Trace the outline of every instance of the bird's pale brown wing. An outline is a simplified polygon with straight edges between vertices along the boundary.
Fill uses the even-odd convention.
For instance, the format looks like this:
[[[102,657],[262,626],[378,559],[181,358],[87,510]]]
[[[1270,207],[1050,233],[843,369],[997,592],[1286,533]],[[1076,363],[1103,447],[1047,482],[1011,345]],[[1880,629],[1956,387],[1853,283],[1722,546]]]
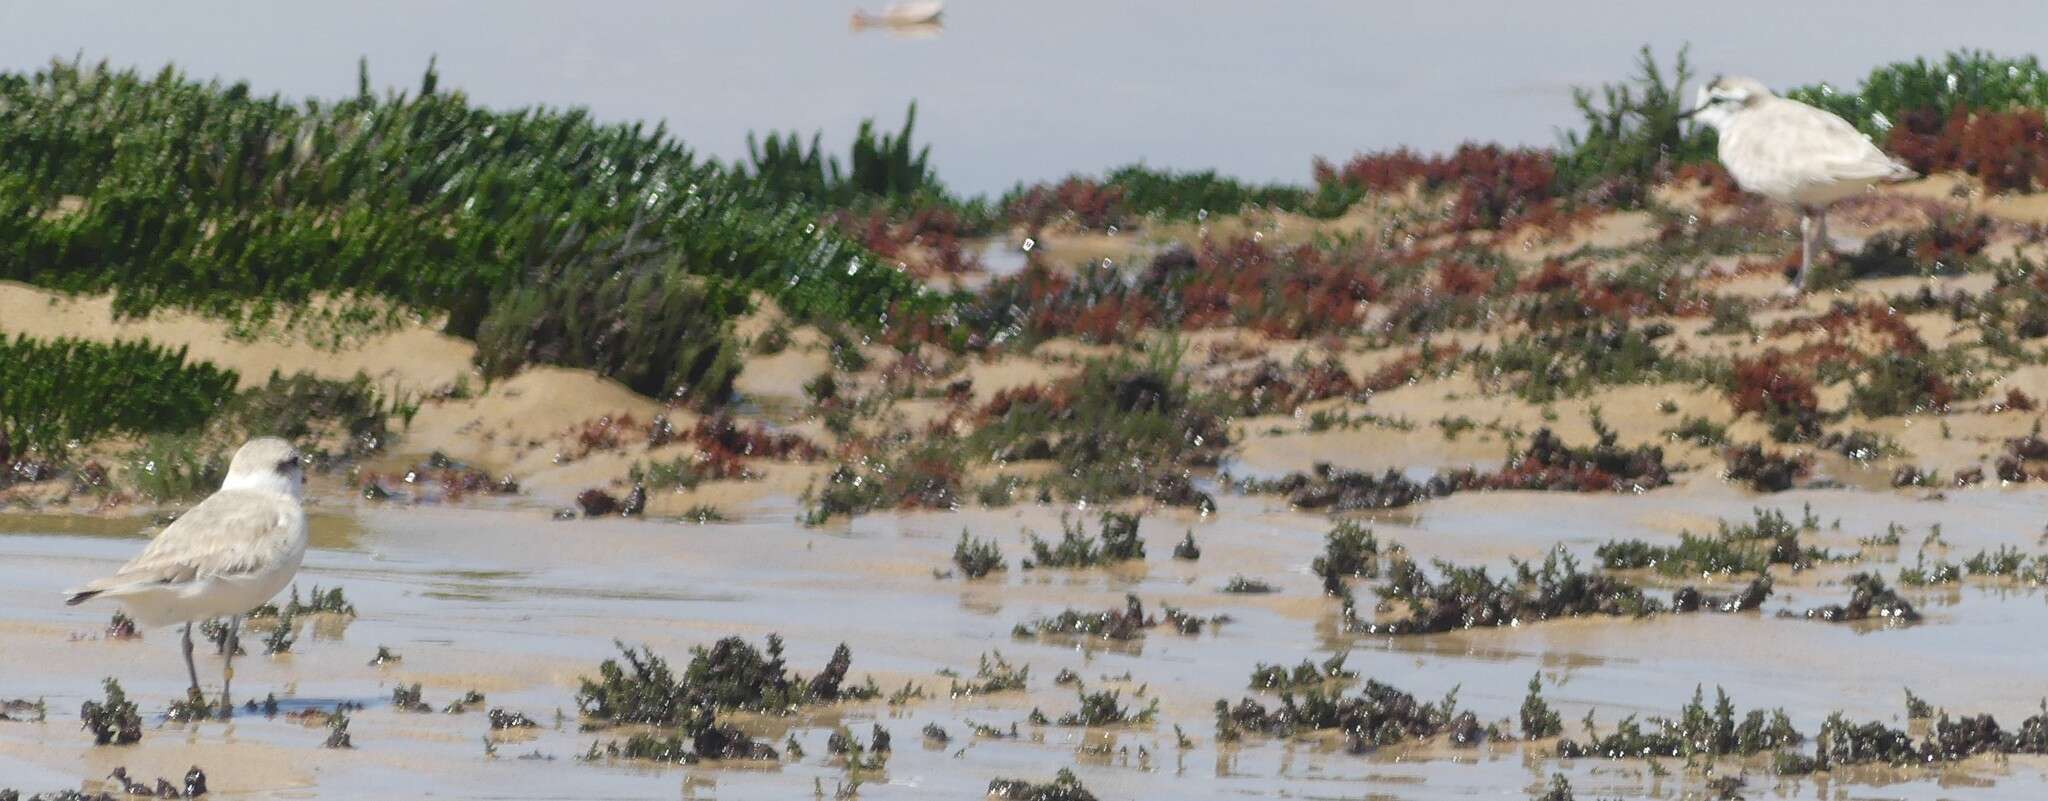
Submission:
[[[1794,102],[1786,101],[1774,104],[1766,111],[1778,162],[1790,171],[1798,172],[1801,182],[1817,183],[1890,179],[1910,176],[1911,171],[1881,150],[1852,125],[1838,116],[1820,109]]]
[[[189,582],[201,577],[250,572],[287,553],[296,528],[304,524],[288,500],[262,494],[229,490],[219,492],[184,513],[149,543],[145,550],[112,575],[93,581],[73,592],[73,604],[101,593],[138,585]]]

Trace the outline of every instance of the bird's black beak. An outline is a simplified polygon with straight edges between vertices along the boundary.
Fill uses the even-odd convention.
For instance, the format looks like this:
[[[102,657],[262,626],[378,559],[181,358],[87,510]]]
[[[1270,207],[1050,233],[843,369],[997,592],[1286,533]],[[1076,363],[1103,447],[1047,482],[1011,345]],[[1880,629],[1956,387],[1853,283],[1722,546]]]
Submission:
[[[1705,107],[1696,107],[1683,111],[1676,115],[1676,119],[1683,120],[1689,119],[1699,113]]]

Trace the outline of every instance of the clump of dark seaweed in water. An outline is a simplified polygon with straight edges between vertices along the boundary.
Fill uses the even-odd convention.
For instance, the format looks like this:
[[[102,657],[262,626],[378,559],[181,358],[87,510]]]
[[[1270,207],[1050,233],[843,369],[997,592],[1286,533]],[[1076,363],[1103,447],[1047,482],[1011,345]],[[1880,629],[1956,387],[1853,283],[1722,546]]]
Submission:
[[[1134,711],[1121,703],[1121,690],[1089,692],[1079,691],[1079,709],[1058,718],[1055,725],[1066,727],[1099,727],[1131,724],[1139,725],[1152,723],[1156,718],[1159,704],[1156,698],[1152,699],[1147,707]]]
[[[266,694],[265,698],[260,702],[252,698],[243,704],[243,711],[252,714],[261,714],[267,717],[275,717],[279,712],[279,706],[274,694]]]
[[[296,585],[291,587],[286,605],[281,608],[273,603],[266,603],[251,610],[245,617],[250,620],[285,617],[294,617],[304,614],[329,614],[355,618],[357,612],[353,604],[348,601],[342,588],[338,586],[324,590],[316,583],[306,601],[302,601]]]
[[[1750,443],[1731,447],[1724,452],[1726,462],[1725,473],[1730,480],[1742,482],[1759,492],[1779,492],[1792,488],[1797,480],[1805,476],[1811,468],[1811,457],[1789,456],[1773,451],[1765,451],[1760,444]]]
[[[626,665],[610,659],[601,664],[599,681],[585,679],[577,695],[578,704],[587,716],[603,722],[671,725],[687,719],[694,706],[785,715],[801,706],[849,699],[864,700],[879,697],[879,690],[871,687],[842,687],[851,661],[850,648],[839,646],[823,671],[808,680],[786,669],[781,638],[771,634],[764,653],[736,637],[722,639],[709,648],[696,647],[682,677],[674,677],[665,660],[643,649],[640,653],[619,644]]]
[[[31,702],[24,699],[11,699],[0,702],[0,722],[44,722],[47,718],[47,704],[41,699]]]
[[[589,488],[578,494],[575,499],[577,506],[587,518],[605,517],[616,513],[620,508],[620,500],[601,489]]]
[[[1847,604],[1834,604],[1807,610],[1804,615],[1808,618],[1830,622],[1851,622],[1876,618],[1891,622],[1911,622],[1919,620],[1920,616],[1911,604],[1886,585],[1876,573],[1856,573],[1846,580],[1851,588],[1851,598]]]
[[[1533,675],[1528,687],[1528,693],[1520,709],[1520,726],[1523,737],[1530,739],[1537,739],[1556,736],[1562,733],[1563,729],[1560,715],[1551,709],[1541,694],[1541,674]]]
[[[706,711],[701,718],[679,732],[662,735],[640,732],[632,734],[624,743],[613,741],[604,746],[602,753],[608,757],[660,762],[692,764],[702,759],[722,759],[764,761],[777,759],[778,755],[769,745],[752,739],[732,724],[715,721],[714,713]],[[600,752],[594,742],[587,759],[595,759]]]
[[[436,450],[426,460],[397,473],[366,472],[360,476],[359,485],[363,497],[368,500],[391,500],[395,498],[416,502],[461,502],[465,497],[477,495],[517,495],[520,490],[519,484],[511,477],[495,477],[481,469],[456,460]]]
[[[1309,473],[1296,473],[1271,481],[1244,480],[1235,485],[1247,493],[1285,495],[1297,508],[1342,511],[1397,508],[1425,500],[1473,490],[1517,490],[1573,492],[1640,492],[1668,485],[1671,479],[1660,447],[1646,445],[1633,448],[1619,447],[1616,434],[1596,418],[1594,423],[1600,439],[1593,447],[1570,447],[1547,428],[1537,430],[1527,448],[1511,452],[1504,467],[1493,473],[1479,473],[1469,469],[1442,471],[1425,482],[1417,482],[1392,469],[1380,476],[1317,463]]]
[[[631,723],[676,728],[678,732],[665,736],[636,734],[622,746],[614,742],[607,750],[616,756],[690,762],[698,758],[774,758],[773,749],[751,740],[735,726],[716,720],[718,712],[741,711],[786,715],[805,705],[877,698],[881,693],[871,680],[864,686],[849,687],[844,684],[851,661],[850,649],[840,644],[825,668],[809,680],[786,669],[780,637],[771,635],[764,653],[736,637],[722,639],[709,648],[692,648],[692,659],[678,678],[665,660],[644,649],[637,652],[619,643],[623,661],[607,659],[600,666],[598,680],[584,679],[577,695],[578,706],[587,719],[586,729]]]
[[[487,713],[490,729],[495,730],[529,728],[536,728],[539,724],[525,714],[500,708],[492,708]]]
[[[485,701],[485,696],[472,688],[460,698],[450,703],[441,711],[445,714],[465,714],[469,707],[482,705]]]
[[[1741,591],[1732,595],[1720,595],[1704,594],[1690,585],[1673,592],[1672,611],[1682,613],[1705,611],[1732,613],[1758,610],[1773,592],[1774,582],[1770,576],[1766,575],[1755,579]]]
[[[392,700],[394,708],[402,712],[423,713],[431,713],[434,709],[423,701],[422,688],[419,683],[415,683],[408,687],[403,685],[394,688]]]
[[[1313,571],[1323,578],[1325,591],[1333,595],[1340,594],[1343,589],[1343,579],[1348,577],[1377,578],[1380,573],[1380,550],[1378,541],[1371,530],[1353,521],[1341,521],[1327,533],[1324,554],[1315,558],[1311,566]]]
[[[195,765],[190,768],[184,776],[182,786],[159,776],[153,788],[130,777],[125,767],[117,766],[108,774],[108,779],[121,785],[126,796],[178,799],[190,799],[202,797],[208,792],[206,774]],[[56,794],[41,794],[31,797],[30,801],[96,801],[113,798],[110,794],[86,795],[73,790]],[[0,799],[15,801],[19,798],[10,791],[0,790]]]
[[[1191,530],[1185,533],[1183,540],[1174,547],[1173,557],[1180,560],[1191,561],[1199,560],[1201,556],[1201,551],[1194,539]]]
[[[1285,495],[1290,504],[1301,509],[1326,509],[1337,512],[1399,508],[1454,491],[1455,487],[1433,481],[1426,483],[1416,482],[1389,468],[1384,475],[1335,467],[1320,462],[1313,465],[1309,473],[1298,472],[1269,481],[1247,479],[1236,482],[1235,487],[1247,493]]]
[[[107,639],[122,640],[139,639],[141,636],[133,619],[122,612],[117,611],[112,614],[111,620],[105,630],[104,635]]]
[[[1652,568],[1667,576],[1698,575],[1726,575],[1764,572],[1772,565],[1786,565],[1795,570],[1802,570],[1833,558],[1825,549],[1800,545],[1799,534],[1818,530],[1818,521],[1809,513],[1801,524],[1795,525],[1780,512],[1756,509],[1754,522],[1732,527],[1724,520],[1720,522],[1718,536],[1704,537],[1684,531],[1677,546],[1654,546],[1639,540],[1611,541],[1599,547],[1595,553],[1609,570]]]
[[[843,728],[836,730],[828,737],[827,752],[835,757],[853,772],[856,781],[861,771],[881,770],[892,752],[892,735],[879,724],[874,724],[868,742],[863,743],[850,731]]]
[[[212,719],[224,711],[215,703],[208,701],[200,691],[195,688],[188,689],[186,698],[173,701],[169,704],[165,718],[171,722],[188,722]],[[231,709],[225,711],[232,713]]]
[[[1081,523],[1062,520],[1063,536],[1057,548],[1032,534],[1031,539],[1033,559],[1024,561],[1026,570],[1038,567],[1061,568],[1085,568],[1123,561],[1141,560],[1145,557],[1144,543],[1139,534],[1141,515],[1106,511],[1101,517],[1098,537],[1088,537]]]
[[[1000,651],[980,656],[977,673],[973,681],[964,683],[955,674],[947,673],[953,677],[948,696],[956,699],[1000,692],[1022,690],[1026,688],[1029,672],[1029,665],[1014,666],[1005,659]]]
[[[1136,595],[1127,595],[1125,606],[1120,609],[1114,608],[1100,612],[1083,612],[1070,609],[1053,616],[1018,625],[1013,630],[1013,636],[1024,638],[1052,636],[1071,636],[1094,637],[1122,641],[1133,640],[1143,636],[1146,630],[1159,624],[1157,620],[1147,617],[1141,603]]]
[[[1409,740],[1424,739],[1451,731],[1459,717],[1455,709],[1455,691],[1439,703],[1421,702],[1411,695],[1376,680],[1368,680],[1356,696],[1348,698],[1326,693],[1322,688],[1311,688],[1298,699],[1293,692],[1281,692],[1278,708],[1272,709],[1250,698],[1244,698],[1234,707],[1221,698],[1216,702],[1217,738],[1220,742],[1233,742],[1250,733],[1283,738],[1321,729],[1337,729],[1347,736],[1350,750],[1356,753]],[[1477,742],[1477,738],[1510,739],[1507,734],[1494,729],[1478,730],[1475,717],[1463,734],[1467,742]]]
[[[1797,746],[1805,739],[1792,725],[1783,710],[1752,710],[1738,722],[1734,705],[1725,692],[1717,688],[1716,702],[1710,710],[1705,703],[1703,692],[1698,688],[1678,719],[1650,718],[1647,732],[1632,715],[1617,723],[1614,731],[1605,736],[1592,736],[1583,744],[1569,738],[1558,741],[1557,754],[1565,758],[1602,757],[1606,758],[1679,757],[1738,755],[1745,756]]]
[[[338,705],[326,724],[330,733],[322,746],[329,749],[353,749],[352,738],[348,730],[350,721],[346,705]]]
[[[1827,718],[1816,738],[1817,748],[1812,758],[1791,752],[1778,755],[1777,772],[1790,776],[1842,766],[1868,764],[1887,764],[1896,766],[1950,762],[1982,754],[2048,754],[2048,702],[2043,702],[2038,713],[2024,719],[2016,730],[2004,731],[1990,713],[1953,719],[1944,711],[1927,724],[1926,735],[1917,743],[1909,733],[1877,722],[1854,723],[1838,712]]]
[[[80,714],[84,727],[92,732],[96,745],[125,745],[137,742],[142,738],[141,718],[135,704],[127,699],[124,691],[115,679],[107,678],[103,680],[104,697],[101,701],[84,701]]]
[[[1071,770],[1062,768],[1051,782],[1035,783],[1020,779],[995,779],[990,782],[987,793],[989,798],[1007,801],[1096,801],[1097,797],[1085,788]]]
[[[288,653],[296,641],[296,620],[299,607],[295,603],[286,607],[282,615],[276,619],[276,623],[264,640],[264,654],[269,655]]]
[[[1461,478],[1456,483],[1459,489],[1509,489],[1576,492],[1640,492],[1670,484],[1669,470],[1664,463],[1662,447],[1647,445],[1624,449],[1618,445],[1618,436],[1595,415],[1592,423],[1599,441],[1591,447],[1569,446],[1547,428],[1539,429],[1531,438],[1529,447],[1511,455],[1504,467],[1496,473]]]
[[[1581,571],[1574,557],[1561,551],[1552,551],[1540,570],[1533,570],[1525,563],[1518,563],[1517,577],[1496,580],[1482,567],[1464,568],[1439,560],[1436,565],[1443,578],[1433,581],[1410,560],[1395,562],[1388,584],[1376,590],[1386,602],[1405,604],[1407,616],[1387,622],[1353,623],[1354,628],[1370,634],[1397,635],[1437,633],[1467,628],[1494,627],[1561,617],[1596,615],[1642,617],[1662,610],[1662,605],[1633,584],[1603,573]]]
[[[964,528],[953,554],[953,560],[965,577],[972,579],[982,578],[992,572],[1006,569],[1000,551],[994,540],[972,540]]]
[[[199,630],[203,638],[215,645],[217,654],[226,654],[231,647],[236,656],[246,655],[246,650],[242,647],[239,631],[234,633],[234,641],[230,643],[230,631],[225,622],[217,618],[200,623]],[[257,617],[256,612],[260,612],[266,607],[260,607],[251,614],[251,619]],[[273,610],[275,606],[265,605]]]
[[[1349,653],[1339,653],[1320,663],[1305,659],[1291,670],[1280,665],[1257,664],[1251,674],[1250,687],[1255,690],[1280,691],[1292,691],[1324,688],[1329,685],[1354,680],[1358,674],[1343,667]]]

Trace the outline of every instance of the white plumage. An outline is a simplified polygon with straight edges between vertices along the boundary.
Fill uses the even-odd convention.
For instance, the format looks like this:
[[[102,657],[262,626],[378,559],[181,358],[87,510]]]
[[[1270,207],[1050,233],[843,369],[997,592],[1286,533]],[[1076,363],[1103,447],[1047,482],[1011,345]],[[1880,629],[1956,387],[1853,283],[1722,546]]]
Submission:
[[[1797,285],[1803,290],[1817,244],[1826,245],[1825,211],[1829,205],[1864,191],[1875,183],[1916,178],[1914,171],[1884,153],[1845,120],[1827,111],[1776,95],[1760,83],[1748,78],[1722,78],[1698,90],[1696,107],[1687,113],[1719,131],[1718,158],[1743,189],[1802,209],[1802,263]]]
[[[856,27],[880,26],[891,27],[908,27],[938,24],[944,12],[944,3],[939,0],[904,0],[887,5],[879,14],[870,14],[864,11],[854,11],[853,22]]]
[[[71,606],[100,597],[117,600],[138,624],[151,627],[185,622],[184,654],[195,697],[200,691],[192,662],[191,624],[218,617],[230,618],[230,637],[238,628],[240,615],[272,598],[288,584],[300,567],[308,541],[308,529],[301,501],[302,467],[298,452],[281,438],[258,438],[243,445],[233,457],[221,489],[185,513],[152,540],[139,555],[112,574],[69,592]],[[221,694],[225,706],[232,673],[230,652]]]

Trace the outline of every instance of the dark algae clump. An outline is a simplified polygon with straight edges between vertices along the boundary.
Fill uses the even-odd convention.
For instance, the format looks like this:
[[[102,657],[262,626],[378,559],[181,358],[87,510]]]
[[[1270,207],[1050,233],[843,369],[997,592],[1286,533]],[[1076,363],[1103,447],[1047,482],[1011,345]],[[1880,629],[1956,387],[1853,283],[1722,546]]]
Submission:
[[[0,700],[0,722],[44,722],[47,718],[48,706],[42,698],[32,702],[25,699]]]
[[[105,693],[103,700],[84,702],[80,714],[84,728],[91,731],[96,745],[125,745],[137,742],[142,738],[141,719],[135,704],[128,700],[117,680],[108,677],[102,682]]]
[[[422,687],[418,682],[409,686],[401,685],[393,689],[392,703],[394,708],[400,711],[418,713],[430,713],[434,710],[431,705],[424,703],[422,696]]]
[[[329,718],[327,724],[329,732],[328,736],[322,746],[329,749],[350,749],[354,748],[352,737],[349,731],[350,719],[347,708],[343,705],[337,705],[335,711]]]
[[[1802,456],[1789,456],[1776,451],[1766,451],[1761,444],[1749,443],[1730,447],[1724,452],[1726,476],[1731,480],[1741,482],[1760,492],[1778,492],[1791,489],[1796,481],[1804,477],[1811,470],[1811,458]]]
[[[999,651],[981,655],[976,675],[972,681],[963,682],[954,674],[946,674],[953,677],[948,694],[955,699],[1008,691],[1020,691],[1026,688],[1030,670],[1029,665],[1013,666]]]
[[[1627,449],[1618,445],[1617,435],[1595,421],[1600,440],[1591,447],[1568,446],[1547,427],[1531,435],[1528,447],[1510,452],[1506,464],[1495,472],[1481,473],[1468,469],[1445,470],[1420,483],[1393,469],[1381,475],[1318,463],[1307,473],[1298,472],[1271,481],[1243,480],[1235,485],[1249,493],[1285,495],[1296,508],[1347,511],[1397,508],[1463,491],[1506,490],[1574,492],[1638,492],[1666,486],[1672,481],[1660,447],[1645,445]]]
[[[1565,758],[1601,757],[1610,758],[1676,757],[1737,755],[1746,756],[1798,746],[1805,738],[1792,725],[1783,710],[1752,710],[1738,721],[1736,709],[1726,693],[1717,688],[1716,701],[1710,710],[1701,690],[1696,688],[1695,694],[1677,719],[1649,718],[1648,729],[1632,715],[1620,721],[1608,735],[1596,736],[1589,731],[1586,743],[1569,738],[1558,741],[1557,754]]]
[[[953,560],[964,576],[970,579],[982,578],[995,571],[1005,570],[1005,566],[1000,550],[993,540],[973,540],[964,529],[954,551]]]
[[[1096,801],[1097,797],[1085,788],[1071,770],[1062,768],[1051,782],[1035,783],[1020,779],[995,779],[990,782],[987,793],[989,798],[1007,801]]]
[[[196,766],[190,767],[183,777],[182,784],[174,783],[166,778],[158,777],[154,786],[143,783],[131,777],[124,766],[117,766],[107,775],[107,780],[121,787],[125,796],[182,799],[200,798],[208,793],[206,773]],[[31,797],[29,801],[97,801],[101,799],[112,799],[116,797],[106,793],[91,795],[72,791],[53,794],[39,794]],[[9,801],[18,801],[11,791],[0,791],[0,798]]]
[[[1528,689],[1528,693],[1520,709],[1520,727],[1523,738],[1537,739],[1559,735],[1563,732],[1563,728],[1560,715],[1551,709],[1541,695],[1541,675],[1532,676]]]
[[[525,714],[500,708],[492,708],[486,713],[491,730],[536,728],[539,724]]]
[[[1110,690],[1093,692],[1081,691],[1079,695],[1079,708],[1074,712],[1063,715],[1056,720],[1056,725],[1067,727],[1096,727],[1151,723],[1157,717],[1158,699],[1154,699],[1145,707],[1135,711],[1121,703],[1121,691]]]
[[[1100,612],[1084,612],[1068,609],[1056,615],[1017,625],[1012,634],[1017,637],[1072,636],[1095,637],[1111,640],[1133,640],[1143,636],[1145,630],[1158,625],[1158,620],[1147,616],[1141,602],[1136,595],[1127,595],[1125,605]]]
[[[1421,702],[1413,696],[1376,680],[1367,680],[1357,695],[1349,698],[1314,687],[1301,694],[1281,692],[1275,709],[1247,697],[1234,706],[1220,698],[1216,703],[1218,741],[1230,742],[1250,733],[1285,738],[1317,730],[1333,729],[1344,733],[1353,752],[1362,752],[1375,747],[1431,737],[1451,731],[1457,718],[1454,696],[1437,703]],[[1491,731],[1486,736],[1500,738],[1501,732]]]
[[[1885,585],[1881,577],[1874,573],[1857,573],[1845,580],[1852,590],[1848,604],[1834,604],[1806,610],[1805,617],[1830,622],[1850,622],[1871,619],[1879,619],[1891,622],[1911,622],[1920,620],[1920,615],[1909,602]]]
[[[1324,554],[1316,557],[1311,564],[1312,570],[1323,579],[1325,591],[1335,595],[1343,590],[1343,579],[1351,577],[1364,578],[1379,578],[1381,556],[1379,543],[1371,530],[1353,521],[1341,521],[1326,534]]]
[[[1271,481],[1245,480],[1237,484],[1245,492],[1285,495],[1291,505],[1303,509],[1325,509],[1337,512],[1396,508],[1403,507],[1454,491],[1450,484],[1438,481],[1416,482],[1391,469],[1382,475],[1336,467],[1326,463],[1316,463],[1308,473],[1297,472]]]
[[[1305,659],[1301,663],[1290,669],[1280,665],[1257,664],[1251,675],[1250,686],[1253,690],[1292,691],[1322,688],[1333,683],[1347,682],[1357,678],[1357,674],[1343,667],[1349,653],[1340,653],[1320,663]]]
[[[1799,534],[1818,530],[1818,521],[1809,516],[1796,526],[1780,512],[1757,509],[1753,522],[1731,527],[1726,520],[1720,521],[1717,536],[1705,537],[1683,532],[1677,546],[1654,546],[1639,540],[1611,541],[1595,550],[1607,570],[1652,568],[1667,576],[1723,576],[1766,572],[1771,565],[1785,565],[1799,571],[1833,558],[1826,550],[1800,544]]]
[[[1081,523],[1062,520],[1062,540],[1055,546],[1033,535],[1030,540],[1034,559],[1025,563],[1027,569],[1037,567],[1062,568],[1085,568],[1125,561],[1142,560],[1145,555],[1144,543],[1139,534],[1141,515],[1105,511],[1100,520],[1098,537],[1088,537]]]
[[[1899,766],[1951,762],[1982,754],[2048,754],[2048,702],[2043,702],[2039,712],[2024,719],[2016,730],[2006,731],[1990,713],[1952,719],[1945,711],[1925,723],[1924,733],[1917,741],[1912,734],[1876,721],[1857,723],[1836,712],[1825,721],[1815,739],[1817,747],[1812,757],[1794,753],[1778,756],[1779,773],[1796,774],[1827,770],[1837,766],[1880,764]]]
[[[853,687],[843,686],[851,660],[850,648],[839,646],[824,669],[808,679],[788,670],[783,660],[781,638],[771,635],[763,652],[737,637],[722,639],[709,648],[692,648],[692,658],[679,677],[665,660],[644,649],[636,652],[620,643],[621,659],[606,659],[600,666],[598,680],[584,679],[576,697],[589,729],[636,723],[675,730],[668,735],[634,734],[623,745],[613,742],[605,751],[615,756],[666,761],[693,761],[699,758],[742,759],[773,759],[774,750],[754,741],[736,727],[716,719],[719,713],[737,711],[785,715],[803,706],[880,697],[880,690],[872,685]]]
[[[1467,568],[1440,561],[1435,564],[1442,577],[1433,581],[1412,560],[1396,562],[1386,585],[1375,589],[1385,601],[1405,608],[1406,616],[1382,622],[1352,623],[1363,633],[1390,635],[1414,635],[1542,621],[1553,618],[1592,615],[1642,617],[1665,609],[1661,603],[1647,596],[1641,588],[1613,576],[1580,570],[1575,557],[1553,550],[1539,570],[1520,563],[1515,577],[1493,579],[1484,567]]]

